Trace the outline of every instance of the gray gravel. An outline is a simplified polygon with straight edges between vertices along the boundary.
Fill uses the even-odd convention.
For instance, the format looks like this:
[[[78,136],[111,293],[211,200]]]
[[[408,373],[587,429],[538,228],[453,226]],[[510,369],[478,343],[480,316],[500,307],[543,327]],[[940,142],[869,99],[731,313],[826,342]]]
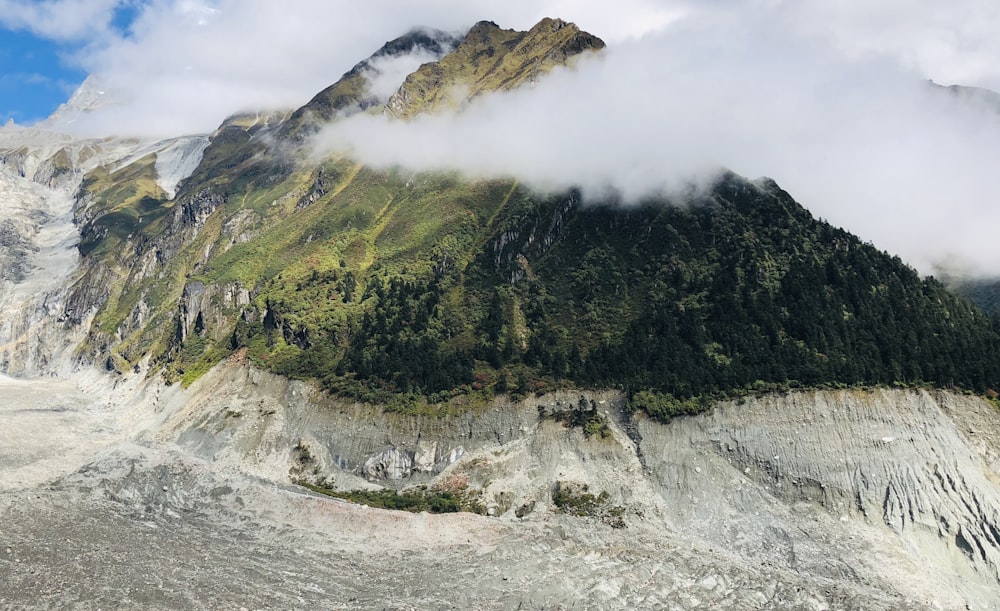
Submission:
[[[0,546],[0,608],[288,609],[293,608],[479,609],[997,609],[1000,600],[992,532],[997,498],[998,416],[991,406],[975,397],[892,391],[800,394],[721,406],[712,413],[663,426],[648,421],[626,422],[615,393],[589,395],[599,403],[613,433],[609,439],[590,439],[553,421],[537,421],[537,402],[567,402],[561,394],[497,407],[454,427],[441,422],[386,417],[383,429],[372,412],[313,404],[301,386],[255,372],[252,393],[239,364],[229,363],[188,390],[114,386],[90,377],[86,392],[66,380],[0,381]],[[319,496],[288,483],[301,464],[293,447],[304,438],[320,458],[339,456],[347,472],[326,458],[316,464],[317,476],[358,484],[367,453],[394,446],[402,457],[435,446],[432,470],[386,484],[466,482],[498,516],[414,514],[373,509]],[[565,515],[552,505],[551,490],[556,481],[578,482],[622,509],[625,528],[613,528],[606,519]],[[984,552],[970,554],[958,544],[957,532]],[[534,509],[521,520],[514,509],[530,503]]]

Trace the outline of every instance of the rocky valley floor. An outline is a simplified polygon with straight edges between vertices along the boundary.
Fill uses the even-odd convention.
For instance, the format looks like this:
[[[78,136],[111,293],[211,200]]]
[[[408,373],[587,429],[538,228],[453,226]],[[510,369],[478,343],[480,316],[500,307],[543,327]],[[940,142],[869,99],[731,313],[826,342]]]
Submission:
[[[980,399],[944,393],[861,391],[764,397],[663,426],[641,419],[624,419],[615,393],[588,394],[608,420],[609,437],[595,440],[551,420],[539,420],[536,403],[554,408],[580,399],[571,393],[531,399],[521,404],[498,402],[483,412],[446,423],[371,413],[360,407],[333,404],[306,387],[229,362],[188,390],[91,378],[70,382],[1,380],[0,395],[0,608],[410,608],[931,609],[998,609],[996,514],[996,411]],[[435,447],[424,464],[402,461],[402,479],[374,482],[395,487],[422,482],[430,486],[461,478],[495,517],[467,513],[432,515],[374,509],[329,498],[290,484],[289,472],[303,465],[295,445],[312,447],[311,473],[348,489],[373,484],[361,477],[373,457],[426,455],[431,441]],[[622,523],[561,512],[551,498],[556,483],[586,485],[620,512]]]

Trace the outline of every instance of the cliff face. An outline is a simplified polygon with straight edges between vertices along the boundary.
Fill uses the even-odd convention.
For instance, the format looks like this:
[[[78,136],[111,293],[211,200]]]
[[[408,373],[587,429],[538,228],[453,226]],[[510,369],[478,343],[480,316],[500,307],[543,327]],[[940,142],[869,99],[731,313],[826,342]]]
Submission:
[[[163,426],[156,434],[218,464],[243,467],[271,478],[292,477],[348,490],[375,484],[394,487],[426,485],[433,489],[458,483],[483,503],[486,514],[507,519],[541,519],[566,510],[555,504],[559,488],[607,495],[603,506],[589,508],[590,520],[629,528],[675,543],[681,540],[724,551],[735,568],[762,564],[816,584],[829,579],[842,591],[855,589],[875,602],[877,590],[888,594],[888,600],[940,600],[947,608],[996,600],[1000,587],[1000,466],[996,408],[979,398],[943,392],[875,390],[795,393],[721,404],[704,415],[658,424],[639,414],[628,415],[626,399],[619,393],[557,393],[518,402],[499,400],[479,411],[447,417],[384,414],[359,406],[324,399],[307,386],[230,364],[180,401],[165,401]],[[580,409],[594,409],[608,430],[589,435],[550,416]],[[825,602],[839,607],[836,596]]]
[[[142,223],[142,212],[154,217],[163,213],[148,206],[156,198],[165,199],[198,162],[208,141],[205,137],[188,137],[152,142],[112,138],[81,141],[43,128],[12,128],[0,130],[0,243],[0,259],[4,269],[0,276],[0,371],[19,376],[69,373],[80,364],[105,364],[111,340],[90,327],[96,313],[122,290],[123,267],[137,266],[140,275],[151,273],[148,257],[143,257],[141,233],[132,231]],[[100,244],[116,235],[123,240],[116,244],[122,265],[109,265],[109,258],[90,256]],[[93,194],[102,177],[119,177],[112,189],[115,198],[101,198]],[[137,304],[132,317],[141,320],[143,310],[153,309],[147,304]],[[133,217],[129,215],[133,206],[141,212]]]
[[[695,608],[744,608],[760,606],[861,609],[995,609],[999,599],[1000,445],[995,407],[978,397],[942,392],[891,390],[806,392],[721,403],[704,414],[661,424],[629,411],[621,393],[555,393],[515,402],[503,399],[462,415],[404,415],[329,399],[309,385],[261,372],[234,359],[207,374],[186,390],[129,376],[115,392],[99,391],[112,402],[89,406],[77,396],[61,398],[65,411],[31,411],[39,436],[4,435],[5,460],[17,465],[0,508],[12,553],[45,571],[45,542],[62,534],[65,521],[90,523],[78,544],[102,549],[114,541],[129,541],[130,564],[98,563],[126,600],[162,554],[180,558],[195,540],[202,579],[157,591],[161,601],[175,600],[238,569],[253,569],[259,551],[267,549],[267,574],[284,572],[288,595],[346,604],[351,597],[374,604],[431,604],[457,601],[448,573],[467,571],[466,605],[477,606],[572,604],[622,609],[671,604]],[[453,492],[478,501],[484,514],[416,515],[360,507],[286,486],[291,479],[342,490],[393,488]],[[0,593],[14,602],[39,594],[28,573],[16,567]],[[94,579],[70,579],[53,601],[91,600]],[[68,425],[77,437],[61,460],[37,451],[40,438],[58,450],[66,440],[51,436]],[[260,596],[261,589],[239,579],[222,595]],[[44,474],[71,474],[44,489],[22,486],[46,480]],[[286,588],[270,589],[268,604],[287,603]],[[338,582],[338,591],[312,591],[299,585]],[[583,427],[558,414],[588,413]],[[34,406],[24,399],[2,405]],[[90,462],[74,474],[75,461]]]
[[[75,276],[80,260],[76,247],[80,237],[73,218],[74,194],[86,169],[95,166],[101,145],[95,142],[78,143],[69,138],[36,130],[9,128],[0,129],[0,236],[0,354],[0,370],[17,375],[35,375],[68,369],[64,355],[82,339],[81,334],[60,324],[66,301],[66,286]]]

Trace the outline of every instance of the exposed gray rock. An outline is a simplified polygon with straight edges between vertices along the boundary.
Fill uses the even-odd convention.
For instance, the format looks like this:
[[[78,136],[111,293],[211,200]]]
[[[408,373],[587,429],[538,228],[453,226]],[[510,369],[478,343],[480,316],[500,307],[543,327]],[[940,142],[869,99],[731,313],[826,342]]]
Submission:
[[[81,228],[101,213],[87,197],[80,197],[80,185],[87,172],[101,165],[117,169],[155,153],[157,178],[169,194],[192,171],[209,140],[203,135],[152,142],[110,138],[89,141],[50,130],[68,124],[74,116],[106,101],[95,84],[88,81],[68,105],[51,120],[32,128],[0,129],[0,331],[0,371],[24,376],[71,372],[81,364],[122,360],[107,349],[147,323],[151,309],[145,297],[137,300],[117,330],[89,329],[92,317],[123,283],[141,283],[163,273],[164,264],[175,256],[180,244],[197,234],[207,214],[223,200],[203,193],[190,198],[177,207],[176,229],[156,242],[131,241],[116,255],[129,264],[120,270],[105,262],[81,261],[77,248]],[[236,291],[230,300],[249,303],[249,295],[237,287],[219,287],[223,293]],[[85,273],[78,273],[82,262]]]
[[[5,464],[19,464],[18,476],[37,483],[43,473],[66,474],[72,461],[93,457],[85,467],[43,487],[8,490],[0,499],[0,600],[15,606],[250,606],[546,608],[835,609],[996,609],[1000,590],[992,559],[998,474],[990,462],[1000,448],[996,410],[977,397],[912,391],[847,391],[762,397],[663,425],[641,418],[627,421],[619,393],[587,393],[607,420],[612,436],[600,440],[538,416],[538,404],[550,411],[578,402],[579,393],[555,394],[518,403],[500,401],[470,418],[417,418],[328,402],[308,388],[229,362],[186,390],[149,384],[136,396],[127,375],[113,393],[99,377],[88,382],[102,396],[119,397],[112,405],[90,406],[63,386],[40,388],[26,382],[0,384],[0,415],[9,423],[11,404],[31,411],[32,434],[0,431]],[[418,515],[369,509],[288,486],[289,467],[301,460],[307,447],[309,468],[347,488],[359,488],[369,467],[376,476],[412,474],[396,482],[473,491],[498,519],[471,515]],[[605,498],[606,510],[582,518],[557,511],[550,493],[558,483]],[[76,431],[75,449],[60,462],[38,448],[55,431]],[[921,499],[902,514],[879,499]],[[604,518],[621,508],[619,529]],[[116,422],[119,428],[87,429],[98,422]],[[140,430],[143,446],[126,441]]]
[[[364,465],[364,475],[371,479],[386,480],[397,480],[405,478],[411,475],[413,471],[413,458],[409,453],[394,447],[390,447],[379,452],[367,460]]]

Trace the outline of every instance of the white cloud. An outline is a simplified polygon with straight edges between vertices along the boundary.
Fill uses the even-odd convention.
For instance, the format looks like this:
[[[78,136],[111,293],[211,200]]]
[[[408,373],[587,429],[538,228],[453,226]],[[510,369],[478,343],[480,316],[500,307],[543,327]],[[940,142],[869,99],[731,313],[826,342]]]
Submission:
[[[97,37],[105,33],[112,18],[116,7],[122,4],[122,0],[48,0],[36,1],[14,0],[0,0],[0,23],[5,27],[15,29],[27,29],[40,36],[61,41],[71,41]]]
[[[104,34],[76,57],[91,73],[98,73],[123,104],[103,110],[78,128],[92,134],[112,130],[158,136],[211,130],[227,116],[238,110],[300,106],[386,42],[420,25],[450,31],[464,31],[481,19],[492,19],[503,27],[528,29],[544,16],[563,16],[610,40],[629,38],[667,24],[675,12],[652,0],[621,0],[612,12],[595,0],[577,2],[515,0],[500,4],[478,0],[428,0],[418,3],[401,0],[367,2],[316,0],[293,0],[278,3],[271,0],[147,0],[127,37]]]
[[[810,38],[777,29],[777,24],[743,12],[707,12],[674,27],[614,46],[572,69],[556,72],[533,88],[478,100],[457,116],[422,117],[408,123],[362,115],[330,127],[322,136],[324,146],[350,149],[363,160],[378,165],[402,165],[416,169],[459,168],[472,175],[515,175],[542,189],[581,185],[596,194],[610,184],[632,201],[663,189],[673,189],[724,166],[747,176],[771,176],[816,214],[852,231],[929,272],[940,260],[959,261],[982,273],[1000,273],[1000,242],[992,237],[1000,218],[994,174],[1000,159],[1000,115],[931,88],[912,64],[895,56],[872,52],[843,54]]]
[[[425,63],[436,61],[439,57],[432,52],[418,48],[416,52],[405,55],[392,55],[373,59],[364,74],[368,80],[371,94],[379,100],[387,100],[396,92],[407,77]]]
[[[470,0],[349,2],[334,0],[148,0],[128,37],[96,34],[78,58],[123,104],[102,110],[79,125],[91,133],[170,134],[210,131],[227,115],[242,109],[299,106],[385,42],[417,25],[456,31],[490,18],[503,27],[527,29],[545,15],[571,20],[610,43],[603,57],[543,80],[535,90],[482,100],[455,120],[426,118],[401,126],[362,116],[337,128],[331,137],[372,161],[425,167],[461,164],[468,172],[514,172],[539,184],[612,183],[633,196],[724,165],[749,176],[770,175],[817,214],[901,255],[924,270],[949,257],[1000,274],[1000,247],[990,228],[1000,225],[993,175],[1000,159],[1000,130],[996,118],[930,94],[922,79],[1000,88],[1000,6],[976,0],[845,0],[838,2],[799,0],[513,0],[504,3]],[[0,21],[25,24],[56,38],[100,31],[113,0],[29,3],[0,0]],[[53,7],[81,11],[75,30]],[[55,16],[48,26],[43,8]]]
[[[802,38],[814,38],[833,45],[841,52],[856,57],[879,55],[893,57],[911,69],[936,80],[974,84],[1000,89],[1000,71],[996,59],[1000,54],[1000,40],[996,35],[1000,22],[1000,3],[971,0],[955,0],[943,3],[930,0],[881,0],[874,2],[855,0],[844,2],[801,2],[793,0],[776,0],[774,16],[784,30],[797,32]]]

